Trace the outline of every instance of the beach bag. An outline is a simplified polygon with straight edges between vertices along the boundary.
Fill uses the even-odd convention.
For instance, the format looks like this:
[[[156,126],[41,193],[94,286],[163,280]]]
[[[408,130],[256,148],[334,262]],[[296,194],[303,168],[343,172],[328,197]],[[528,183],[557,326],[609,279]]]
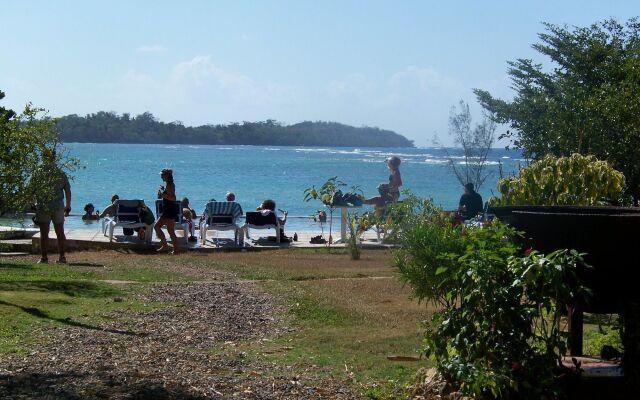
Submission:
[[[150,225],[154,224],[155,220],[155,218],[153,213],[146,205],[141,208],[140,214],[140,218],[141,222],[146,223],[144,224]]]

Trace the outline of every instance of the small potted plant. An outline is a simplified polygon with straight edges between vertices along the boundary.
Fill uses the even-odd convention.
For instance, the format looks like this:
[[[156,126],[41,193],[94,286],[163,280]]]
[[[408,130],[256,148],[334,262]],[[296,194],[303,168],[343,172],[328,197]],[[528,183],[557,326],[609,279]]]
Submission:
[[[342,188],[347,187],[347,184],[339,180],[337,176],[333,176],[318,188],[312,186],[304,190],[304,201],[319,200],[329,209],[329,238],[328,242],[330,247],[332,240],[332,230],[333,214],[335,207],[342,206],[358,206],[362,204],[363,198],[362,194],[357,186],[353,186],[350,191],[343,193]]]

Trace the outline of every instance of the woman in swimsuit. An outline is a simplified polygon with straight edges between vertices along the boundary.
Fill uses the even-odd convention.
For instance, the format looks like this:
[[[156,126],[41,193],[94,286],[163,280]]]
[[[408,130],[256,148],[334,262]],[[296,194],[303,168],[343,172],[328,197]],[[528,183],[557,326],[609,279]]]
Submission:
[[[167,229],[172,241],[173,247],[172,254],[178,254],[179,250],[177,238],[175,232],[175,220],[177,216],[175,186],[171,169],[163,169],[160,173],[161,178],[166,183],[166,187],[162,185],[158,191],[158,198],[162,200],[162,212],[159,216],[154,228],[157,236],[161,242],[161,247],[156,251],[161,252],[169,250],[169,247],[165,236],[162,230],[162,226],[166,225]]]
[[[400,194],[399,187],[402,186],[402,181],[399,169],[400,163],[400,158],[396,156],[391,156],[384,160],[391,173],[389,177],[389,184],[382,184],[378,186],[379,196],[374,197],[364,200],[364,204],[369,204],[374,205],[377,207],[381,207],[388,203],[398,201]]]
[[[398,201],[400,194],[399,187],[402,186],[402,181],[400,172],[399,168],[401,161],[399,157],[395,156],[391,156],[386,159],[385,162],[391,173],[389,177],[389,194],[393,201]]]

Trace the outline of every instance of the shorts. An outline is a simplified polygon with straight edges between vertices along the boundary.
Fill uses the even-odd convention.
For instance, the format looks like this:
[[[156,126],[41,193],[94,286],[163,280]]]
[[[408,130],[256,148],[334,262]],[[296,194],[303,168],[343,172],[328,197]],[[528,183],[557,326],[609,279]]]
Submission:
[[[40,210],[36,210],[35,217],[34,221],[38,224],[49,224],[51,221],[55,224],[61,224],[65,221],[64,212],[64,207],[59,207],[51,210],[46,210],[42,209]]]

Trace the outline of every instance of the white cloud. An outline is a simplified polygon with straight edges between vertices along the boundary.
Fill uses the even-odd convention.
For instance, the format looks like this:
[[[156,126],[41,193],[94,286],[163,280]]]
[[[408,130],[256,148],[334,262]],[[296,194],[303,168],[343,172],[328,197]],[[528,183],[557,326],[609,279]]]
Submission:
[[[415,66],[408,66],[402,70],[393,74],[388,81],[388,85],[391,98],[397,101],[402,98],[407,98],[412,100],[416,97],[422,98],[425,101],[436,98],[440,99],[452,97],[459,97],[465,91],[464,86],[461,82],[451,77],[445,75],[431,68],[423,68]]]
[[[162,45],[158,44],[154,44],[152,45],[142,45],[138,47],[138,51],[140,52],[147,53],[158,53],[163,52],[167,49]]]
[[[369,125],[394,130],[416,140],[419,145],[426,145],[434,131],[440,132],[442,136],[446,136],[450,106],[456,104],[462,98],[468,101],[473,101],[471,90],[460,80],[430,67],[409,65],[380,78],[374,79],[362,73],[354,73],[328,83],[325,90],[325,97],[317,99],[318,108],[322,108],[326,119],[335,119],[353,125]]]
[[[232,102],[236,105],[261,107],[267,105],[285,103],[292,99],[293,91],[289,86],[271,82],[260,84],[250,77],[242,74],[228,71],[220,67],[213,62],[210,56],[196,56],[188,61],[181,62],[174,67],[171,74],[171,82],[183,97],[194,99],[206,97],[214,101]]]
[[[354,73],[341,80],[335,80],[330,82],[328,91],[330,96],[336,97],[349,96],[361,97],[368,96],[375,91],[375,85],[364,74],[358,73]]]

